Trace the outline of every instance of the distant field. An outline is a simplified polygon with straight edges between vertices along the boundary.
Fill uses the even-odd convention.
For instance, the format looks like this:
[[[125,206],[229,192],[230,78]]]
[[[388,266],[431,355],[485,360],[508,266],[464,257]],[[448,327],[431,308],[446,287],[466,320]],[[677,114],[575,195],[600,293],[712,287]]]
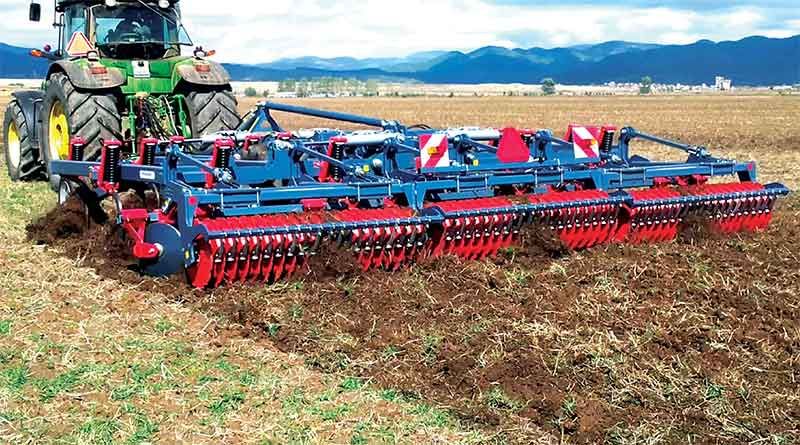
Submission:
[[[788,199],[768,233],[722,240],[695,234],[661,246],[612,246],[569,255],[529,243],[494,261],[466,263],[446,259],[395,274],[346,272],[305,276],[301,281],[266,287],[234,287],[206,293],[190,290],[178,280],[151,280],[104,263],[106,245],[68,239],[41,246],[28,240],[26,225],[48,214],[56,197],[41,183],[10,183],[0,167],[0,363],[0,443],[522,443],[592,443],[637,444],[732,443],[787,444],[800,441],[800,341],[799,200]],[[705,145],[720,155],[759,161],[763,182],[781,181],[796,190],[800,173],[800,97],[705,97],[333,99],[291,101],[301,104],[438,126],[484,125],[552,128],[560,134],[570,122],[630,125],[652,133]],[[322,126],[322,121],[277,115],[287,128]],[[670,154],[644,145],[647,153]],[[243,112],[254,103],[243,99]]]

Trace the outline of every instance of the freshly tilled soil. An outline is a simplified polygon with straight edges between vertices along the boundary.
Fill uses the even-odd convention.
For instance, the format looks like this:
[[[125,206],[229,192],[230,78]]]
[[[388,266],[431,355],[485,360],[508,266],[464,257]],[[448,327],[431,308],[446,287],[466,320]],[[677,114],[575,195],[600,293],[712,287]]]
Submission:
[[[637,437],[661,437],[666,443],[715,443],[791,439],[800,423],[800,328],[800,272],[797,266],[800,253],[797,203],[793,201],[780,212],[774,225],[765,233],[721,238],[708,232],[699,220],[675,242],[650,246],[612,245],[578,253],[568,252],[545,228],[531,227],[524,232],[519,246],[492,260],[465,262],[452,258],[428,260],[400,272],[361,272],[346,250],[326,249],[310,261],[311,270],[296,281],[272,286],[238,285],[212,291],[191,290],[179,277],[167,280],[143,279],[131,265],[115,228],[94,225],[87,229],[80,206],[73,202],[29,226],[30,239],[82,260],[106,278],[136,283],[207,312],[222,314],[241,327],[242,335],[261,337],[282,350],[303,356],[308,366],[324,371],[359,376],[398,397],[417,398],[449,408],[465,421],[502,435],[509,442],[526,443],[544,432],[573,443],[625,443]]]

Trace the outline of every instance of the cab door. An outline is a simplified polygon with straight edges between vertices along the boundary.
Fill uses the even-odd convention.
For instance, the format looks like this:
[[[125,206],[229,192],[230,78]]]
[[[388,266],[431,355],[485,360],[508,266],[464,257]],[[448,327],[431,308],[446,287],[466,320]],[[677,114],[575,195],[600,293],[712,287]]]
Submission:
[[[62,40],[60,43],[60,48],[63,54],[70,56],[68,52],[68,46],[74,35],[78,33],[82,33],[88,38],[90,43],[94,41],[88,33],[87,9],[85,7],[77,6],[70,6],[65,9],[63,14],[64,26],[64,31],[62,34]]]

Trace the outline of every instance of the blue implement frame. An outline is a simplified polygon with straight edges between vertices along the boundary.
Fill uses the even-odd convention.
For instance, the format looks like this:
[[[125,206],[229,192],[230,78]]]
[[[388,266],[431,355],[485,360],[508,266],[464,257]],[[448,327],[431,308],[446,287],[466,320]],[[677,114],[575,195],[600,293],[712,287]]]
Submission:
[[[740,182],[757,182],[756,164],[713,157],[705,148],[671,141],[627,127],[614,133],[616,142],[602,146],[596,159],[577,159],[573,142],[558,138],[546,130],[519,134],[530,154],[528,161],[504,163],[497,158],[501,132],[477,128],[438,130],[425,127],[407,127],[395,121],[269,102],[260,103],[237,131],[220,133],[197,139],[161,141],[148,165],[134,154],[112,166],[78,160],[52,161],[51,172],[61,176],[63,181],[84,184],[100,199],[126,189],[156,189],[164,206],[149,212],[147,223],[158,223],[169,210],[176,214],[174,225],[180,238],[180,252],[166,252],[188,267],[196,261],[195,243],[198,239],[213,240],[233,237],[299,233],[331,233],[375,227],[387,224],[416,225],[444,224],[445,219],[513,213],[521,222],[529,215],[561,209],[601,205],[649,206],[666,205],[696,205],[713,198],[699,196],[682,196],[660,201],[636,201],[628,191],[665,183],[681,185],[703,178],[731,176]],[[381,208],[388,200],[413,210],[414,216],[394,221],[337,222],[239,230],[212,230],[196,221],[198,211],[211,209],[216,217],[224,218],[299,213],[306,209],[308,200],[324,201],[326,209],[336,209],[337,202],[348,201],[364,208]],[[504,209],[479,209],[445,212],[431,203],[510,195],[521,189],[527,193],[591,189],[609,192],[609,199],[542,204],[518,203]],[[277,111],[365,126],[372,130],[349,131],[322,129],[304,132],[286,132],[271,114]],[[421,137],[445,133],[450,161],[446,166],[422,169],[419,164]],[[638,155],[630,156],[632,141],[643,140],[685,152],[688,158],[683,162],[657,162]],[[771,184],[759,191],[713,196],[714,201],[784,195],[790,192],[784,185]],[[224,164],[215,163],[218,158],[214,142],[224,139],[233,141],[234,151]],[[110,167],[118,173],[113,184],[104,183],[102,172]]]

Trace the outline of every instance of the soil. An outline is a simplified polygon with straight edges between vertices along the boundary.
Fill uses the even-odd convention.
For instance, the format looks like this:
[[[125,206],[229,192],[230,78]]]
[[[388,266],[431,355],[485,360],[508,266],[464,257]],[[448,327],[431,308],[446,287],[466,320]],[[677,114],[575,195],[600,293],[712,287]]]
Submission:
[[[206,292],[189,289],[180,276],[170,280],[143,279],[131,265],[115,228],[95,225],[87,228],[79,204],[71,202],[28,227],[31,240],[58,249],[70,257],[80,257],[104,277],[139,284],[204,311],[221,314],[242,327],[241,335],[256,336],[284,351],[301,354],[308,366],[327,372],[359,376],[401,395],[448,407],[464,421],[501,434],[510,442],[528,442],[521,425],[531,424],[573,443],[622,442],[636,434],[663,434],[667,443],[746,442],[796,428],[800,411],[793,399],[775,395],[797,394],[800,312],[799,229],[794,223],[795,209],[783,209],[768,232],[719,238],[698,225],[683,232],[676,242],[652,246],[612,245],[578,253],[569,252],[544,228],[532,227],[523,232],[519,246],[491,260],[464,262],[449,257],[426,261],[396,273],[378,272],[362,273],[345,251],[325,250],[310,261],[310,271],[294,282],[272,286],[233,286]],[[669,425],[668,431],[649,431],[650,425]]]

